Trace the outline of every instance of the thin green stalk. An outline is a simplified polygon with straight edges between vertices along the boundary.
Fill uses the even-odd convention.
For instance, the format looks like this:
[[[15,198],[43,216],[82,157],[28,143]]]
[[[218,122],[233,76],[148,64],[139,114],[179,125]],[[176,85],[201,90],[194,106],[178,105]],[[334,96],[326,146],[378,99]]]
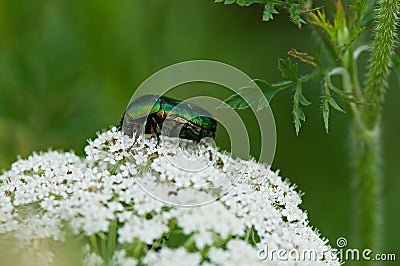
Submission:
[[[396,35],[396,28],[398,8],[398,1],[390,0],[380,0],[378,10],[378,17],[376,23],[376,32],[372,54],[368,72],[368,77],[366,87],[364,91],[364,98],[365,102],[373,104],[360,106],[361,116],[363,127],[355,124],[352,129],[353,133],[353,153],[355,165],[355,187],[357,199],[356,206],[358,211],[357,216],[357,220],[358,240],[361,247],[371,249],[375,252],[379,249],[381,232],[380,227],[382,220],[381,214],[380,191],[380,180],[381,176],[380,169],[380,151],[381,147],[380,138],[380,119],[383,100],[388,76],[390,60],[395,43]]]
[[[117,234],[117,219],[113,219],[115,220],[111,221],[109,232],[107,238],[107,261],[110,261],[113,256],[115,250]]]
[[[107,258],[107,253],[106,238],[104,233],[100,233],[99,235],[100,239],[101,255],[103,259],[106,263],[108,263]]]
[[[142,254],[142,250],[144,246],[144,243],[140,241],[137,241],[136,246],[134,249],[133,253],[133,257],[136,259],[138,259]]]
[[[96,234],[94,234],[90,236],[90,240],[93,251],[98,255],[100,255],[100,252],[98,247]]]

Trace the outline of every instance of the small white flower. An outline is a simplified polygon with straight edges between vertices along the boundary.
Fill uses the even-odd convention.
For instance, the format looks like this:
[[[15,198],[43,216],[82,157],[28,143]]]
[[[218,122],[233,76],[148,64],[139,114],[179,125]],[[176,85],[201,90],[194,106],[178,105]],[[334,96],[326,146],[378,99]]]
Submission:
[[[99,266],[103,265],[103,261],[101,257],[96,254],[92,252],[86,255],[88,256],[84,257],[83,264],[83,265],[92,266]]]
[[[266,245],[271,248],[304,250],[312,248],[320,254],[330,249],[326,241],[309,225],[306,212],[299,208],[301,198],[295,187],[267,167],[252,160],[233,159],[226,153],[222,153],[212,148],[199,148],[189,141],[182,141],[183,147],[174,146],[174,139],[163,139],[158,145],[156,140],[139,137],[136,143],[114,127],[100,134],[85,147],[86,158],[82,159],[71,152],[51,151],[33,154],[12,164],[9,170],[0,175],[0,232],[19,241],[17,247],[22,250],[40,250],[37,255],[54,253],[39,248],[44,239],[62,243],[71,233],[92,243],[84,248],[83,265],[100,265],[107,263],[114,265],[249,265],[258,264],[257,250]],[[340,265],[336,257],[327,255],[322,265]],[[115,253],[106,255],[96,245],[115,246]],[[181,239],[173,247],[169,245],[169,239]],[[179,206],[199,205],[209,203],[202,206],[184,208]],[[219,160],[210,163],[210,156]]]
[[[112,261],[112,265],[119,266],[136,266],[138,263],[139,262],[135,259],[131,257],[127,257],[126,255],[126,251],[124,250],[118,250],[114,252],[113,260]]]
[[[196,245],[199,249],[203,249],[207,245],[211,245],[215,240],[216,236],[222,239],[226,239],[230,235],[243,236],[245,231],[245,225],[243,220],[237,217],[219,202],[215,202],[195,208],[186,209],[182,210],[178,218],[180,227],[182,226],[184,233],[189,235],[195,231],[195,235],[194,237]]]
[[[209,257],[213,264],[221,266],[242,265],[247,265],[251,266],[256,265],[263,265],[256,255],[254,257],[254,248],[245,242],[241,240],[232,240],[228,242],[226,251],[222,249],[212,248],[209,252]]]
[[[201,257],[199,253],[191,253],[187,252],[184,248],[172,249],[165,248],[158,252],[149,252],[146,256],[143,261],[147,265],[154,265],[173,266],[180,265],[191,266],[195,266],[200,265]]]
[[[147,244],[152,244],[154,240],[160,238],[164,233],[168,232],[168,227],[165,223],[161,216],[156,216],[151,219],[140,218],[135,216],[131,220],[125,223],[123,227],[118,230],[118,234],[119,236],[118,241],[121,243],[132,243],[135,239],[139,239],[143,241]]]

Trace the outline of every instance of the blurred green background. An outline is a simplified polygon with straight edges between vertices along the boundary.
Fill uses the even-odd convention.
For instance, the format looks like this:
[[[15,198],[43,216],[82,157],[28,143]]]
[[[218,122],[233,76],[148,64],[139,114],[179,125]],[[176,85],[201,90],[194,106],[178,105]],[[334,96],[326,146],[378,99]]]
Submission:
[[[313,53],[317,40],[308,26],[300,30],[288,21],[287,15],[283,12],[269,23],[261,22],[262,6],[254,6],[247,8],[217,4],[210,0],[169,0],[137,1],[127,0],[111,1],[101,0],[91,1],[64,0],[32,1],[0,0],[0,168],[7,168],[19,155],[25,157],[35,150],[45,150],[49,148],[68,150],[72,149],[81,155],[87,138],[95,138],[95,132],[118,123],[133,92],[145,79],[158,70],[178,62],[195,59],[210,59],[227,63],[240,69],[252,77],[275,81],[281,79],[277,66],[277,57],[287,57],[287,51],[292,48]],[[332,114],[330,131],[327,135],[323,128],[319,105],[321,84],[308,82],[304,93],[314,104],[306,108],[307,122],[303,124],[300,136],[295,136],[291,114],[291,91],[286,91],[273,100],[272,105],[277,127],[277,148],[273,169],[281,169],[281,175],[287,177],[305,192],[303,208],[308,211],[311,223],[334,244],[338,237],[347,237],[351,247],[351,217],[353,210],[351,202],[351,181],[348,144],[349,120],[345,114],[338,113]],[[384,236],[385,252],[398,252],[400,231],[399,176],[400,125],[397,108],[400,101],[400,91],[397,80],[393,79],[386,98],[383,123],[384,158],[383,169],[385,174],[383,187],[384,201],[385,231]],[[227,139],[224,134],[216,138],[219,145],[227,147]],[[217,91],[212,93],[223,99],[230,94],[225,90]],[[192,95],[187,90],[182,92],[182,99]],[[250,115],[246,110],[240,114],[245,118]],[[257,126],[251,121],[250,127]]]

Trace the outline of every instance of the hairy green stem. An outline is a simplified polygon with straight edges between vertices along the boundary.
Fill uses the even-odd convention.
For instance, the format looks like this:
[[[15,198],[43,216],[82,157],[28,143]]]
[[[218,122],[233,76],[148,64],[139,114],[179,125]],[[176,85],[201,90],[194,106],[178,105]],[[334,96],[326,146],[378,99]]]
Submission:
[[[376,28],[376,32],[371,60],[369,68],[367,84],[364,96],[366,102],[373,103],[363,109],[363,118],[367,128],[371,130],[378,126],[384,97],[385,88],[387,84],[387,80],[391,58],[396,39],[396,26],[398,18],[398,12],[399,2],[395,0],[381,0],[380,3],[379,11]]]
[[[375,252],[379,250],[381,233],[380,226],[382,220],[381,216],[380,191],[380,151],[381,147],[380,138],[380,118],[389,69],[390,61],[396,37],[396,27],[399,2],[394,0],[380,0],[378,8],[378,15],[376,25],[376,32],[372,54],[368,72],[366,87],[364,91],[364,101],[371,104],[360,107],[362,127],[355,123],[353,127],[353,151],[355,166],[355,180],[357,219],[358,242],[361,247],[371,249]]]
[[[380,134],[379,129],[372,131],[365,130],[365,128],[360,128],[359,123],[354,123],[352,130],[353,155],[355,159],[354,164],[355,177],[354,182],[355,195],[356,199],[355,204],[356,214],[355,229],[357,246],[361,248],[368,248],[376,252],[380,247],[381,233],[380,226],[382,222],[380,196],[380,183],[381,175],[379,167],[380,165]]]

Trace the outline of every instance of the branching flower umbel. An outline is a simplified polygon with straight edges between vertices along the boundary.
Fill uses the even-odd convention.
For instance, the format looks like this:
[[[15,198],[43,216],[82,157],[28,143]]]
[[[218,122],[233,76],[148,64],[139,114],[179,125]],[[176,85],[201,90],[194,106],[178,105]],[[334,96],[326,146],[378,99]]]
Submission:
[[[217,160],[204,170],[190,173],[175,166],[165,159],[167,155],[178,154],[178,148],[170,147],[163,141],[158,146],[156,140],[139,138],[136,145],[132,146],[132,139],[113,128],[100,134],[85,147],[86,158],[81,158],[71,152],[50,151],[34,154],[25,160],[20,159],[0,176],[0,240],[7,240],[9,251],[20,252],[16,263],[22,263],[28,259],[31,265],[35,263],[41,265],[57,263],[57,243],[67,243],[73,239],[78,239],[84,265],[240,265],[271,264],[294,265],[294,261],[260,260],[257,251],[268,245],[269,249],[283,249],[287,251],[313,249],[318,255],[317,259],[307,264],[326,265],[339,265],[339,261],[329,252],[330,248],[327,243],[308,223],[307,214],[298,207],[302,200],[294,187],[268,168],[251,160],[232,159],[228,154],[210,150]],[[175,205],[194,202],[200,198],[210,203],[199,206],[188,208]],[[198,156],[202,152],[188,144],[183,150],[185,155]],[[228,192],[216,197],[216,193],[228,185],[232,187]],[[175,199],[172,205],[156,199],[165,197]],[[214,189],[202,189],[202,182],[213,183]],[[151,188],[151,195],[145,191],[142,187]]]

